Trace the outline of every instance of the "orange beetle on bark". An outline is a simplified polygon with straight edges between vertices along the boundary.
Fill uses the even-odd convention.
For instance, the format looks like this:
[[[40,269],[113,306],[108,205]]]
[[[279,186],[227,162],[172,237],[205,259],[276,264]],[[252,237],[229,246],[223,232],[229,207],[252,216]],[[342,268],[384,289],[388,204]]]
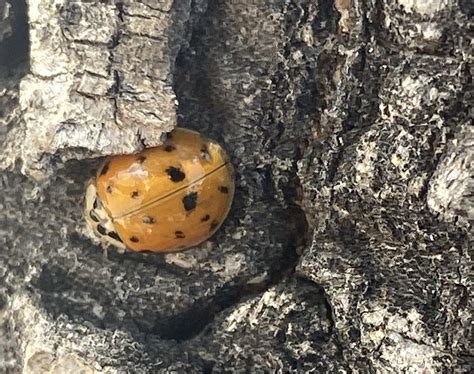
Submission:
[[[96,177],[89,182],[86,194],[85,218],[87,223],[101,240],[121,248],[128,248],[135,251],[174,252],[195,246],[209,238],[220,226],[229,212],[234,192],[234,170],[223,148],[215,142],[203,137],[199,133],[178,127],[168,137],[164,144],[158,147],[146,149],[137,154],[113,156],[106,159],[101,165]]]

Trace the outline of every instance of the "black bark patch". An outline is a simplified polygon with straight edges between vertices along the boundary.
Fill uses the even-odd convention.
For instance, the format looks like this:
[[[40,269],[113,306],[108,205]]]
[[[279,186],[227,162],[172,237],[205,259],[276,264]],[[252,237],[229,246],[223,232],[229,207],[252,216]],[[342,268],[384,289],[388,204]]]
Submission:
[[[6,21],[3,20],[3,14],[2,15],[2,30],[6,28],[7,32],[0,37],[0,78],[21,78],[29,72],[30,68],[30,43],[28,21],[28,6],[26,0],[16,0],[14,1],[8,1],[5,8],[5,1],[1,1],[0,11],[6,15]],[[11,25],[11,33],[7,31]]]
[[[116,232],[112,231],[113,232],[109,232],[108,235],[111,238],[116,240],[120,242],[123,242],[120,237]]]
[[[209,220],[210,219],[210,215],[207,214],[201,218],[201,222],[205,222]]]
[[[197,202],[198,193],[196,192],[191,192],[184,196],[184,198],[182,199],[185,210],[189,212],[190,211],[196,208]]]
[[[90,211],[89,214],[90,218],[95,222],[99,222],[99,220],[97,216],[95,215],[93,211]]]
[[[218,189],[221,193],[228,194],[229,190],[228,191],[228,187],[224,186],[219,186]]]
[[[215,230],[219,225],[219,222],[217,221],[212,221],[212,223],[211,223],[209,232],[211,232]]]
[[[144,216],[142,220],[143,223],[148,224],[154,224],[156,222],[154,217],[150,216]]]
[[[99,205],[98,200],[96,197],[93,203],[93,209],[97,209]]]
[[[474,14],[474,4],[472,4],[472,1],[468,0],[460,0],[458,1],[461,11],[469,17],[472,17]]]
[[[131,236],[130,239],[130,241],[135,243],[139,242],[139,241],[138,237],[134,236]]]
[[[178,239],[183,239],[185,238],[185,234],[181,231],[177,230],[179,231],[175,231],[175,237]]]
[[[107,162],[103,167],[101,171],[100,175],[104,175],[108,172],[109,168],[109,162]]]
[[[133,191],[131,194],[131,198],[138,198],[140,194],[140,192],[138,191]]]
[[[172,145],[166,145],[164,148],[165,151],[167,152],[171,152],[175,150],[176,148]]]
[[[112,186],[108,185],[110,186],[107,186],[106,191],[108,193],[112,193]]]
[[[169,176],[172,182],[179,182],[185,179],[186,175],[178,168],[171,166],[167,169],[166,168],[166,172]]]
[[[102,235],[107,235],[107,233],[105,227],[99,224],[97,227],[97,231]]]
[[[140,164],[144,163],[144,162],[146,159],[146,157],[142,155],[143,156],[139,156],[137,159],[137,162],[141,163]]]

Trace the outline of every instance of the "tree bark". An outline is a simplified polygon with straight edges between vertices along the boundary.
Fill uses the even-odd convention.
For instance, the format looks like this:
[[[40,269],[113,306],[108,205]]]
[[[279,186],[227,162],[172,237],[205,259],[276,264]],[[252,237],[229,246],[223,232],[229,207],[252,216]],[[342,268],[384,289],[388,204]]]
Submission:
[[[87,373],[268,371],[319,372],[473,372],[472,337],[472,203],[474,134],[472,124],[472,5],[467,1],[444,0],[224,1],[79,1],[57,0],[20,1],[0,0],[0,120],[3,166],[0,220],[2,247],[0,251],[0,371],[31,373],[56,373],[82,370]],[[213,239],[187,252],[166,255],[105,251],[86,235],[82,216],[84,183],[95,171],[98,156],[130,152],[160,144],[161,135],[177,125],[195,129],[221,142],[230,154],[237,173],[236,197],[229,217]]]

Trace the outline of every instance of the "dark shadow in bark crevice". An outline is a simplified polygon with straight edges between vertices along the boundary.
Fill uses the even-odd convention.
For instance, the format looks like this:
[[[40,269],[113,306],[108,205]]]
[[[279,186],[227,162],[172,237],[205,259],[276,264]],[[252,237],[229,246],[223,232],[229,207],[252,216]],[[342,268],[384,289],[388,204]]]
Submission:
[[[3,11],[5,19],[0,20],[0,31],[5,30],[4,39],[0,38],[0,78],[8,78],[17,76],[21,77],[27,74],[29,70],[29,53],[30,45],[28,25],[28,18],[27,5],[25,0],[11,0],[4,3],[3,10],[0,2],[0,11]]]

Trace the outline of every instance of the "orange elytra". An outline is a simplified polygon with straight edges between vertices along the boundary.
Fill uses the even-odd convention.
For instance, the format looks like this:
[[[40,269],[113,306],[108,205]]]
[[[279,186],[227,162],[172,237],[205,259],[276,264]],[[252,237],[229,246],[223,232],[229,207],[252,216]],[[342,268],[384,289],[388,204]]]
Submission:
[[[234,171],[227,155],[220,145],[188,129],[176,128],[161,146],[144,150],[138,154],[113,156],[106,159],[100,166],[96,177],[89,182],[86,194],[85,218],[87,223],[101,240],[121,248],[128,248],[135,251],[173,252],[196,246],[213,235],[223,222],[230,209],[234,192]]]

